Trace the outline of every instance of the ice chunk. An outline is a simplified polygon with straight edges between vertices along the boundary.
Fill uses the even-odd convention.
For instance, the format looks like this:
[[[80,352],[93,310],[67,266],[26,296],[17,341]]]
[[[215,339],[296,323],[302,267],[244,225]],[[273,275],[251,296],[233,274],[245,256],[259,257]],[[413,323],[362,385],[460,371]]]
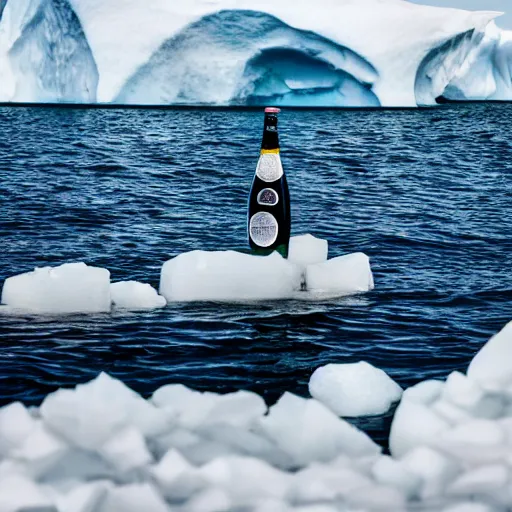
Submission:
[[[139,429],[143,435],[151,437],[164,432],[170,427],[171,421],[168,414],[163,410],[158,409],[127,387],[121,382],[103,373],[98,378],[86,384],[77,386],[74,390],[61,389],[54,393],[47,396],[40,408],[40,412],[43,419],[51,428],[79,447],[94,450],[99,448],[117,432],[127,426],[131,425]]]
[[[283,258],[277,252],[265,257],[243,254],[232,251],[222,252],[214,252],[194,251],[194,252],[182,254],[164,264],[161,274],[160,293],[169,301],[234,301],[282,299],[289,298],[301,288],[301,272],[299,267]]]
[[[169,509],[159,492],[150,484],[144,483],[142,484],[135,484],[113,488],[109,490],[106,497],[99,507],[98,512],[169,512]]]
[[[420,493],[420,498],[425,499],[432,498],[441,495],[445,488],[456,478],[460,471],[460,467],[455,461],[428,447],[420,447],[412,450],[402,459],[402,463],[408,470],[422,479],[422,487]]]
[[[331,295],[345,295],[363,292],[368,292],[374,288],[374,282],[369,259],[365,254],[360,253],[356,253],[332,259],[326,262],[313,265],[308,265],[306,269],[306,287],[309,292],[318,293],[323,293]]]
[[[175,450],[170,450],[157,465],[152,468],[152,473],[161,491],[166,498],[173,501],[181,501],[188,500],[202,489],[206,487],[207,483],[206,479],[200,475],[198,470],[195,468]]]
[[[16,512],[33,510],[39,512],[57,512],[53,501],[40,487],[30,480],[23,476],[19,475],[12,475],[0,479],[0,511],[5,512]]]
[[[264,400],[257,394],[246,391],[239,391],[237,392],[218,396],[217,400],[204,419],[203,423],[207,425],[221,424],[226,424],[243,427],[249,425],[267,413],[267,406]]]
[[[5,281],[2,293],[2,303],[14,308],[42,314],[89,313],[109,312],[111,308],[110,283],[110,274],[108,270],[100,268],[90,267],[83,263],[73,263],[54,268],[50,267],[38,268],[31,272],[9,278]]]
[[[286,494],[292,478],[290,474],[274,468],[261,460],[245,457],[221,457],[202,467],[199,473],[210,485],[227,491],[237,507],[249,506],[258,500],[264,498],[270,498],[283,499]]]
[[[392,404],[398,401],[402,394],[402,388],[397,384],[383,371],[365,362],[354,364],[330,364],[316,370],[309,381],[309,390],[311,395],[328,407],[339,416],[352,417],[368,416],[383,414],[389,410]]]
[[[38,420],[28,436],[20,446],[12,452],[13,459],[23,462],[33,476],[39,476],[44,473],[67,451],[67,444],[51,433],[45,426],[41,420]]]
[[[347,498],[348,503],[353,506],[366,511],[387,511],[406,512],[406,500],[403,494],[397,489],[384,486],[372,485],[367,488],[357,490],[350,494]]]
[[[152,401],[157,406],[175,414],[180,425],[189,428],[197,428],[203,425],[210,425],[218,423],[229,424],[235,426],[242,426],[250,424],[256,419],[264,415],[267,411],[267,406],[262,398],[254,393],[243,391],[222,395],[207,392],[202,393],[189,389],[184,386],[177,384],[162,387],[153,394]]]
[[[481,418],[494,419],[499,417],[503,411],[504,407],[504,403],[501,397],[484,392],[477,382],[458,372],[454,372],[447,379],[442,395],[443,400],[451,403],[462,409],[473,416]]]
[[[379,484],[384,485],[391,486],[403,492],[408,499],[418,498],[422,481],[421,477],[407,469],[404,465],[390,457],[382,456],[377,460],[372,469],[372,475]]]
[[[251,512],[291,512],[291,511],[295,512],[300,511],[300,508],[295,508],[291,509],[289,505],[285,502],[280,500],[268,499],[264,499],[257,502]],[[317,512],[322,512],[321,510]]]
[[[31,475],[37,477],[39,481],[48,483],[53,486],[59,486],[62,482],[66,483],[72,481],[80,482],[98,480],[114,479],[118,476],[122,476],[106,461],[97,452],[83,450],[75,447],[68,447],[68,449],[57,455],[53,460],[49,459],[43,467],[40,463],[37,473],[34,469],[29,470]],[[68,491],[67,487],[64,491]]]
[[[468,497],[485,494],[491,495],[497,492],[502,488],[506,486],[510,475],[507,466],[500,464],[479,467],[465,473],[452,483],[446,491],[448,495],[455,496],[464,496]]]
[[[113,488],[113,485],[109,482],[94,482],[79,485],[64,495],[57,499],[57,507],[60,512],[93,512],[98,510],[100,504],[106,496],[109,490]]]
[[[339,509],[334,506],[319,504],[313,505],[308,505],[297,507],[292,508],[294,509],[288,509],[292,512],[339,512]],[[344,509],[348,512],[362,512],[361,509],[355,509],[349,508],[351,509]]]
[[[133,281],[115,283],[111,285],[111,298],[114,305],[119,308],[130,310],[138,310],[155,309],[165,307],[167,303],[164,297],[160,296],[155,289],[148,284],[141,283]]]
[[[111,464],[117,471],[125,472],[148,465],[152,461],[152,457],[148,450],[143,435],[135,428],[131,426],[125,428],[121,431],[114,434],[99,450],[99,452],[105,460]]]
[[[23,404],[17,402],[0,409],[0,460],[3,456],[7,456],[13,449],[22,445],[34,428],[36,424],[36,420],[32,417]]]
[[[504,391],[512,385],[512,321],[498,334],[491,339],[479,352],[474,358],[470,364],[467,374],[469,378],[479,384],[484,390],[493,391]]]
[[[330,461],[342,454],[358,457],[374,455],[380,452],[380,448],[364,433],[338,417],[318,401],[304,399],[286,392],[281,399],[270,410],[269,415],[259,421],[264,434],[274,441],[282,450],[291,456],[297,466],[303,466],[315,461]]]
[[[288,500],[293,503],[302,504],[308,504],[325,501],[334,501],[345,498],[350,495],[359,492],[363,489],[369,488],[372,484],[370,479],[356,471],[355,468],[345,467],[338,467],[314,464],[302,470],[295,474],[287,496]]]
[[[462,374],[458,372],[453,372],[447,379],[442,394],[443,398],[458,406],[467,410],[472,410],[484,396],[484,392],[476,382],[472,381]]]
[[[392,424],[389,442],[391,452],[394,457],[401,458],[411,450],[418,446],[431,443],[441,433],[449,430],[451,424],[423,404],[410,399],[402,400],[395,414]]]
[[[462,423],[471,419],[471,415],[466,411],[455,405],[449,401],[445,400],[439,400],[431,406],[431,410],[447,421],[453,424],[457,424]]]
[[[186,512],[223,512],[232,510],[232,502],[230,498],[229,493],[222,489],[216,488],[211,488],[205,490],[194,497],[186,503],[185,508]]]
[[[302,267],[306,267],[308,265],[322,263],[328,260],[328,241],[316,238],[310,234],[305,235],[292,237],[290,238],[288,260]]]
[[[461,460],[480,464],[504,459],[506,451],[506,444],[507,440],[505,431],[497,422],[488,420],[473,420],[459,425],[447,431],[440,433],[436,441],[436,445],[445,452],[457,457]]]
[[[409,400],[425,405],[432,405],[440,396],[445,383],[438,380],[428,380],[419,383],[412,387],[405,390],[402,397],[402,401]]]
[[[473,501],[469,502],[464,502],[449,506],[443,509],[442,512],[496,512],[496,508],[492,507],[492,506],[481,503],[477,503]]]
[[[250,456],[261,459],[277,467],[283,468],[287,468],[293,465],[291,457],[277,447],[274,442],[254,432],[235,426],[223,424],[218,424],[202,427],[198,431],[202,438],[218,443],[224,446],[227,452],[232,451],[237,454],[241,455]]]

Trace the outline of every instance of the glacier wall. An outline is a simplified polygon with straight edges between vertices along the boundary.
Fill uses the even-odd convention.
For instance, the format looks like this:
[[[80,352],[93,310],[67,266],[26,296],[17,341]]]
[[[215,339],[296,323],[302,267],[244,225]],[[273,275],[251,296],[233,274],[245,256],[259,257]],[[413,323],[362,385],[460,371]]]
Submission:
[[[500,13],[467,11],[416,5],[404,0],[317,0],[313,12],[310,3],[303,0],[156,0],[146,3],[135,0],[0,0],[0,102],[56,102],[146,104],[261,105],[270,103],[283,106],[401,106],[434,105],[439,97],[454,100],[512,100],[512,32],[498,30],[493,20]]]

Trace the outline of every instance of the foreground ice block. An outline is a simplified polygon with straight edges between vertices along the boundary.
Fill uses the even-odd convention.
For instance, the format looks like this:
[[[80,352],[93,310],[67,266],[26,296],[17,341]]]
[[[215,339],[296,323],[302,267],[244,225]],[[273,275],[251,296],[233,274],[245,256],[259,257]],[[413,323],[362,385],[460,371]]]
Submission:
[[[40,407],[40,413],[46,425],[76,446],[86,449],[94,450],[99,449],[115,435],[119,435],[126,427],[132,426],[136,428],[145,436],[149,437],[157,435],[168,427],[170,420],[165,411],[159,410],[121,382],[105,374],[100,374],[96,379],[86,384],[80,385],[73,389],[61,389],[47,396]]]
[[[44,492],[42,488],[32,481],[24,476],[20,475],[12,475],[0,480],[0,511],[5,512],[32,511],[51,512],[55,511],[52,501]]]
[[[391,405],[399,400],[402,394],[402,388],[383,371],[365,362],[354,364],[331,364],[317,369],[312,376],[309,383],[309,390],[311,395],[328,407],[339,416],[350,417],[357,417],[384,414],[390,409]]]
[[[277,252],[265,257],[249,255],[232,251],[218,252],[195,251],[182,254],[164,264],[161,274],[160,293],[169,301],[234,301],[283,299],[290,298],[301,286],[301,272],[299,267],[283,258]]]
[[[473,359],[468,369],[467,376],[472,380],[479,384],[484,390],[493,391],[504,391],[510,389],[512,392],[512,321],[498,334],[491,339],[480,351]]]
[[[343,420],[337,417],[321,403],[314,399],[308,400],[286,392],[281,399],[270,410],[270,414],[260,420],[260,425],[264,434],[275,442],[277,446],[290,455],[298,466],[303,466],[316,461],[328,462],[343,454],[355,457],[374,456],[380,453],[379,447],[364,433]]]
[[[303,267],[312,264],[324,263],[328,258],[328,241],[326,240],[316,238],[310,234],[305,235],[290,237],[288,260]]]
[[[308,265],[306,269],[306,284],[308,292],[339,295],[352,294],[360,292],[368,292],[374,288],[374,281],[368,256],[362,253],[356,253],[335,258],[323,263],[312,265]]]
[[[404,398],[401,402],[395,414],[392,424],[389,441],[390,451],[394,458],[401,458],[416,447],[419,446],[432,444],[435,439],[450,429],[450,423],[428,407],[429,406],[416,401]]]
[[[111,285],[111,293],[112,303],[118,308],[130,310],[136,310],[155,309],[165,307],[167,303],[164,297],[160,296],[154,288],[148,284],[131,281],[115,283]]]
[[[110,272],[105,269],[88,266],[84,263],[72,263],[56,267],[37,268],[32,272],[9,278],[4,283],[2,294],[2,303],[14,308],[42,314],[89,313],[109,312],[111,308],[110,281]]]

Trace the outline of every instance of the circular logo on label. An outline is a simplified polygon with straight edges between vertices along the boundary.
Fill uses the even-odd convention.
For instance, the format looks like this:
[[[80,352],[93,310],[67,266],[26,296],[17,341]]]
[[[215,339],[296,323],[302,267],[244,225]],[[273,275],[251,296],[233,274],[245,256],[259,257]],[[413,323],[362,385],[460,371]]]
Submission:
[[[263,154],[260,158],[257,168],[256,173],[258,177],[262,180],[266,182],[273,182],[278,180],[284,175],[283,170],[279,154]]]
[[[274,244],[277,239],[278,233],[278,223],[274,216],[267,212],[258,212],[251,218],[249,230],[251,238],[256,245],[265,248],[269,247]]]
[[[257,197],[258,204],[268,206],[273,206],[277,205],[279,201],[279,197],[276,191],[267,187],[266,189],[261,190]]]

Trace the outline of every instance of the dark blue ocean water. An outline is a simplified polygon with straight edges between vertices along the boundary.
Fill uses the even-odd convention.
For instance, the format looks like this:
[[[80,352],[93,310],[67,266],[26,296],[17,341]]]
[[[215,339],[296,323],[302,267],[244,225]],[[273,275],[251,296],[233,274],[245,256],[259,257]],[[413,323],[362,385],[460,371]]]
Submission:
[[[307,395],[307,382],[314,369],[326,363],[366,360],[384,369],[404,387],[463,368],[486,340],[512,318],[512,104],[482,104],[399,111],[284,111],[280,125],[283,159],[291,191],[294,235],[307,232],[329,239],[331,256],[362,250],[371,257],[377,289],[368,295],[318,303],[286,302],[239,305],[202,304],[172,305],[158,312],[45,318],[0,316],[0,405],[20,399],[33,405],[59,386],[72,386],[107,371],[146,395],[169,382],[181,382],[198,389],[223,392],[244,388],[262,393],[271,403],[285,390]],[[246,202],[259,152],[262,120],[261,111],[211,110],[122,110],[124,109],[0,108],[0,280],[42,266],[78,261],[110,269],[113,280],[137,279],[158,286],[161,265],[168,259],[191,249],[246,249]],[[362,422],[377,437],[384,435],[386,419]]]

